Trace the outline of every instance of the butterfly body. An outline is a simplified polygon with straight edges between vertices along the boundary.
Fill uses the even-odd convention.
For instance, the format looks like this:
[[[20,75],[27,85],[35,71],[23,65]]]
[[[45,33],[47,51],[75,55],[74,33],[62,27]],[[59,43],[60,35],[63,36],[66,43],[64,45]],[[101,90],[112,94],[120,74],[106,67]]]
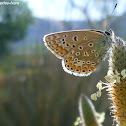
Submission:
[[[62,59],[62,65],[65,71],[71,74],[73,74],[79,76],[87,76],[93,72],[98,66],[104,57],[109,48],[112,41],[111,38],[112,35],[110,31],[108,32],[107,30],[106,32],[93,30],[80,30],[78,31],[72,31],[55,33],[47,35],[44,38],[44,40],[46,47],[60,59]]]

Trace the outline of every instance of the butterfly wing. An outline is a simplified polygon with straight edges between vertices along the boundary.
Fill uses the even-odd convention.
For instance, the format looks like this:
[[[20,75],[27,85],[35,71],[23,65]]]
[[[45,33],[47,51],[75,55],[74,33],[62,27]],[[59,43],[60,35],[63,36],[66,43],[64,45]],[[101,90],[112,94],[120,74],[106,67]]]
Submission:
[[[55,54],[58,58],[63,59],[62,61],[62,65],[65,71],[72,74],[80,76],[86,76],[90,74],[91,72],[95,70],[103,58],[106,52],[106,50],[105,43],[107,42],[107,38],[103,31],[86,30],[82,30],[84,31],[73,31],[56,33],[50,34],[45,36],[44,39],[45,44],[50,51]]]

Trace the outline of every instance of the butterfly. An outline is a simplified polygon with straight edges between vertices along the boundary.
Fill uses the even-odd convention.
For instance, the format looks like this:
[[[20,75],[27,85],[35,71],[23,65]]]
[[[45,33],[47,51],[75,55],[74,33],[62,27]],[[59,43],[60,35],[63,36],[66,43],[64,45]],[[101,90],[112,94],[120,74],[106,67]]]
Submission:
[[[90,29],[92,30],[83,30],[67,31],[54,33],[46,35],[45,35],[43,39],[46,47],[54,54],[57,58],[62,59],[62,64],[64,71],[77,76],[86,76],[90,75],[93,71],[95,71],[98,66],[101,62],[109,49],[112,42],[113,31],[109,29],[110,30],[102,31],[98,30],[94,30]]]

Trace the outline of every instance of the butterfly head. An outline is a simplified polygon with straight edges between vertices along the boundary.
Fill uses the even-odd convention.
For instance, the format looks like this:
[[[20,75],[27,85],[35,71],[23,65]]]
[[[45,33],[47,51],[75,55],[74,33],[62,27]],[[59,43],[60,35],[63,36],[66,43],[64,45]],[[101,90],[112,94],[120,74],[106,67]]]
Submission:
[[[109,29],[105,31],[105,34],[108,36],[112,36],[113,32],[111,29]]]
[[[109,29],[105,31],[105,35],[112,40],[111,41],[110,43],[113,42],[115,42],[115,36],[114,32],[110,29]]]

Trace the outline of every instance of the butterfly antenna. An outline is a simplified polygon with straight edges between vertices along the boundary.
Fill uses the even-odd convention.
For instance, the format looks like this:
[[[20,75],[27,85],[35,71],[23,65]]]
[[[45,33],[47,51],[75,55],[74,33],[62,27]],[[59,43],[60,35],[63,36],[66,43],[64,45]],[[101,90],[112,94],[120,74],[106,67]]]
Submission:
[[[118,3],[116,3],[114,8],[113,9],[112,13],[111,14],[108,19],[106,26],[106,31],[108,29],[108,25],[111,18],[113,14],[115,9],[116,9]]]

